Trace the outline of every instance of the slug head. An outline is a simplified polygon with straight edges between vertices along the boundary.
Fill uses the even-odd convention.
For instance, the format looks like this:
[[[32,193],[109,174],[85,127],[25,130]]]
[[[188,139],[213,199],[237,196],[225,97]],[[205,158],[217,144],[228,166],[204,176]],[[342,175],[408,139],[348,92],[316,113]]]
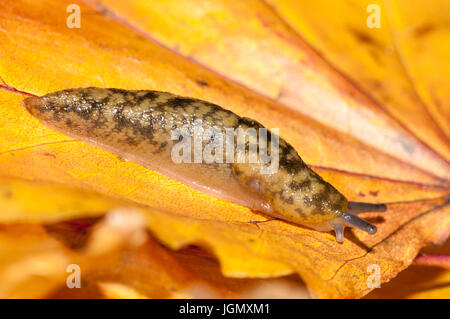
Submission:
[[[310,176],[307,182],[299,183],[290,182],[277,194],[281,194],[273,199],[271,204],[274,209],[283,219],[321,231],[335,231],[337,241],[342,243],[344,236],[344,231],[345,227],[353,227],[364,231],[370,234],[374,234],[377,230],[375,226],[360,218],[353,214],[350,208],[354,208],[354,204],[350,203],[350,207],[346,198],[330,184],[324,181],[315,174],[308,172]],[[359,204],[358,207],[363,207],[360,211],[364,209],[373,208],[371,204],[363,205]],[[274,183],[269,184],[273,187]]]

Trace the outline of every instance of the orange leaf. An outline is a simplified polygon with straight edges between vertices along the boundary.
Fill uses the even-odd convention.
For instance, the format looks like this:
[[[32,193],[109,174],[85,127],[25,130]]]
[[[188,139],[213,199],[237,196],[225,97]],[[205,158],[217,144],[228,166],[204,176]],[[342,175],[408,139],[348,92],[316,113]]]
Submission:
[[[154,298],[193,297],[197,298],[238,297],[275,297],[274,293],[278,292],[278,297],[309,297],[303,285],[295,285],[286,280],[272,280],[264,283],[260,280],[231,279],[225,278],[220,274],[217,264],[210,257],[180,252],[174,253],[163,247],[152,238],[147,238],[145,231],[145,219],[140,218],[135,209],[128,208],[132,203],[112,200],[94,193],[82,192],[72,188],[57,185],[33,183],[9,179],[0,181],[2,193],[8,195],[8,204],[14,206],[13,210],[1,215],[0,221],[12,223],[0,227],[1,262],[0,267],[0,296],[11,298],[34,298],[46,296],[61,298],[91,297],[130,298]],[[73,264],[79,265],[81,272],[81,287],[77,289],[69,289],[65,282],[72,272],[66,272],[67,267]],[[39,225],[14,224],[13,221],[34,222],[38,206],[42,214],[48,211],[48,216],[41,216],[43,222],[47,223],[62,218],[72,220],[56,224],[49,224],[45,228]],[[98,222],[94,219],[73,219],[78,217],[89,216],[89,211],[95,211],[97,215],[106,214],[105,207],[105,202],[109,202],[108,209],[117,207]],[[80,207],[81,198],[88,200]],[[47,199],[43,202],[35,202],[42,197]],[[60,205],[65,197],[66,203]]]
[[[417,266],[416,261],[415,264],[400,274],[391,282],[381,288],[375,290],[366,296],[368,298],[417,298],[421,299],[428,298],[432,298],[436,299],[440,298],[444,298],[448,299],[450,296],[450,287],[449,283],[450,279],[450,270],[437,267],[423,266]],[[450,241],[447,241],[446,244],[438,248],[429,248],[422,250],[426,253],[438,255],[439,254],[446,254],[447,257],[450,252]]]
[[[368,93],[374,86],[355,65],[345,60],[340,67],[354,76],[361,88],[319,55],[296,32],[298,17],[281,18],[293,2],[280,1],[279,13],[261,1],[201,1],[192,8],[192,2],[166,1],[149,4],[143,1],[133,1],[133,6],[126,7],[117,1],[102,1],[101,5],[88,1],[81,3],[82,26],[79,30],[66,28],[64,12],[71,1],[49,1],[39,2],[20,0],[1,3],[0,70],[4,90],[0,92],[0,174],[35,180],[63,183],[152,206],[152,210],[145,210],[149,227],[159,240],[175,249],[193,243],[209,246],[220,261],[223,273],[229,276],[250,277],[269,277],[298,273],[318,297],[360,297],[372,290],[367,285],[367,267],[375,263],[381,267],[381,282],[389,281],[410,264],[420,249],[427,244],[443,242],[449,235],[450,219],[448,200],[450,169],[448,162],[450,154],[442,123],[433,120],[441,111],[427,112],[427,107],[403,93],[391,101],[385,95],[407,84],[407,92],[413,92],[414,88],[404,73],[392,79],[392,87],[374,90],[373,96]],[[331,235],[276,221],[255,225],[246,222],[265,219],[244,207],[215,199],[105,151],[74,140],[46,128],[21,107],[22,93],[39,95],[65,88],[88,86],[161,90],[214,102],[242,116],[253,118],[269,128],[280,127],[280,135],[298,151],[302,158],[351,200],[392,203],[386,213],[366,215],[376,221],[379,231],[374,237],[356,231],[340,246]],[[57,206],[47,210],[53,215],[30,213],[25,217],[46,222],[67,218]],[[102,289],[115,295],[140,293],[135,288],[109,282]],[[96,216],[88,202],[79,216]],[[330,61],[336,65],[341,52],[330,50]],[[366,57],[372,51],[362,49],[354,58]],[[398,67],[398,61],[386,58],[392,68]],[[108,205],[94,197],[94,204]],[[16,188],[19,193],[28,186]],[[319,47],[322,41],[311,42]]]

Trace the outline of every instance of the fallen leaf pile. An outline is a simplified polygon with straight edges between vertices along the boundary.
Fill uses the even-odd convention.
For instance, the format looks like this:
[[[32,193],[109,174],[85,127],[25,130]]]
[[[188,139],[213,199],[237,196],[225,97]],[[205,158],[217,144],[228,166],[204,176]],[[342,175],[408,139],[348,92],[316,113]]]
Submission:
[[[447,239],[450,234],[450,91],[445,79],[450,78],[448,10],[442,10],[446,0],[432,2],[423,0],[349,1],[201,0],[127,1],[111,0],[55,1],[9,0],[0,2],[0,297],[7,298],[260,298],[362,298],[419,297],[450,298],[450,269],[412,265],[417,255],[436,245],[433,255],[449,254]],[[352,201],[388,204],[386,213],[365,213],[363,217],[379,227],[376,236],[349,229],[343,244],[337,243],[332,233],[324,233],[266,218],[244,207],[213,198],[141,166],[48,129],[21,107],[22,98],[69,88],[89,86],[160,90],[210,101],[274,129],[297,150],[307,164]],[[380,10],[381,28],[367,27],[368,5],[375,4]],[[68,28],[71,3],[80,6],[80,28]],[[73,266],[81,270],[81,289],[69,288]],[[369,285],[374,264],[379,271],[381,290]]]

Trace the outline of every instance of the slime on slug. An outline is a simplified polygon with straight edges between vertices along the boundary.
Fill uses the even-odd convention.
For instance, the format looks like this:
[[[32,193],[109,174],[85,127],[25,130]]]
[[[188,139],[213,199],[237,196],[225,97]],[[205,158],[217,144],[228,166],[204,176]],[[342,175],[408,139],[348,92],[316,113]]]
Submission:
[[[29,112],[47,126],[69,136],[97,146],[143,166],[152,169],[191,187],[226,201],[231,201],[280,219],[321,231],[335,231],[337,242],[343,242],[344,227],[354,227],[371,234],[376,233],[377,227],[351,213],[362,211],[384,211],[386,206],[363,203],[349,203],[345,197],[306,165],[292,146],[277,136],[279,166],[277,171],[267,174],[260,173],[267,163],[243,163],[238,161],[217,163],[174,163],[171,157],[171,149],[178,141],[172,139],[172,131],[184,127],[192,136],[200,120],[202,130],[214,128],[224,131],[228,128],[247,130],[253,128],[259,136],[259,129],[265,128],[256,121],[239,116],[217,105],[197,99],[182,97],[165,92],[142,90],[131,91],[127,90],[95,88],[66,89],[39,97],[29,97],[22,102]],[[267,141],[269,150],[274,142],[273,135]],[[246,142],[251,143],[250,137]]]

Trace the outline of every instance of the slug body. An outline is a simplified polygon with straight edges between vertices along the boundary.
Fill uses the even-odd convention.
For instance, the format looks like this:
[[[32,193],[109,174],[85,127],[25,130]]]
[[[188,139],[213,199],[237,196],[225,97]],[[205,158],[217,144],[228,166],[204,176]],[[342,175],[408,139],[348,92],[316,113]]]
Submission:
[[[372,234],[376,232],[376,227],[348,212],[348,203],[345,197],[313,171],[304,163],[294,148],[282,139],[278,140],[279,167],[274,173],[262,174],[260,169],[267,167],[267,163],[244,163],[236,161],[227,162],[225,158],[220,162],[174,163],[172,149],[180,141],[172,138],[174,130],[184,128],[192,137],[198,128],[204,131],[213,128],[223,131],[229,128],[246,130],[250,128],[256,129],[259,138],[259,129],[264,127],[253,120],[241,117],[214,104],[196,99],[182,97],[164,92],[140,90],[132,91],[117,89],[81,88],[54,92],[41,97],[32,97],[24,99],[23,104],[30,113],[46,125],[69,136],[100,147],[127,159],[159,172],[191,187],[224,200],[235,202],[250,208],[287,221],[322,231],[335,230],[338,242],[343,241],[343,231],[345,226],[356,227]],[[271,138],[267,140],[268,148],[276,141]],[[249,136],[246,141],[247,145],[255,142]],[[201,147],[208,146],[204,140]]]

